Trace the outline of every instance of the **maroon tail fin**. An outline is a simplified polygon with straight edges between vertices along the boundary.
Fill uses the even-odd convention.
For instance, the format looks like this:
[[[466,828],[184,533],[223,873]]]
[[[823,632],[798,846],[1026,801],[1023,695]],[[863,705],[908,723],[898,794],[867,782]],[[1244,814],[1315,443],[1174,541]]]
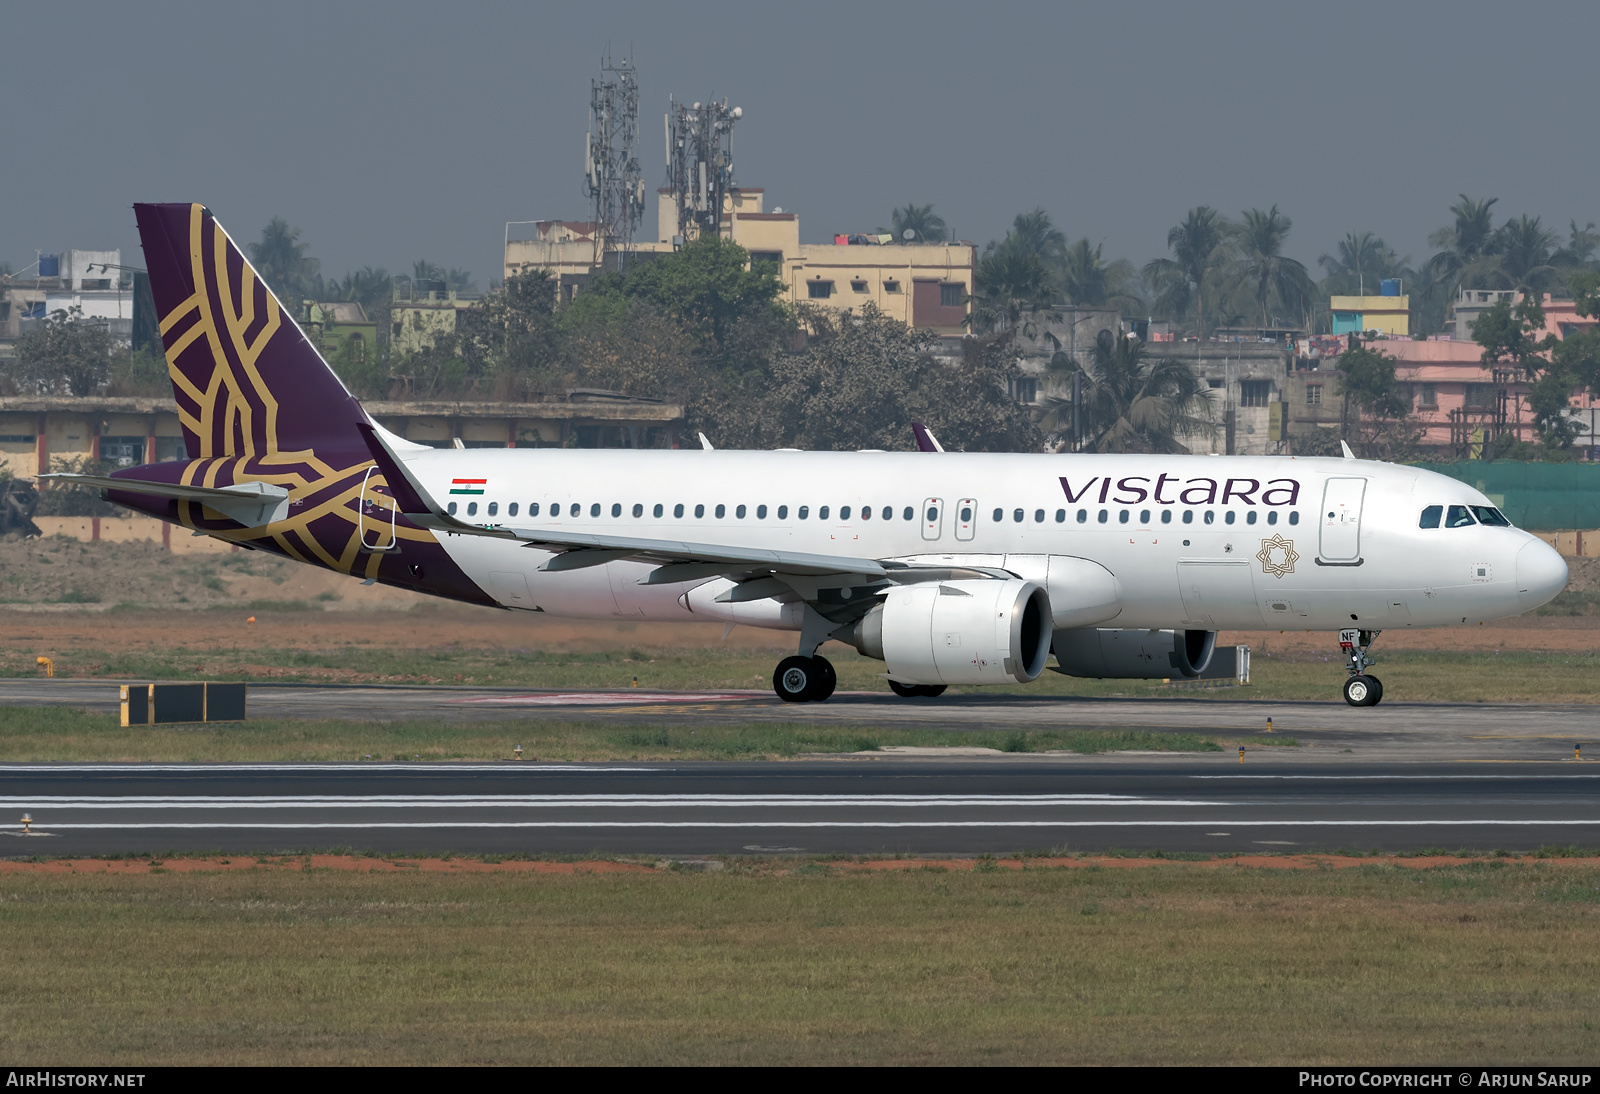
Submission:
[[[300,462],[314,453],[365,452],[365,442],[355,427],[370,420],[210,212],[199,204],[137,204],[135,210],[171,378],[190,458],[255,457],[265,465]]]

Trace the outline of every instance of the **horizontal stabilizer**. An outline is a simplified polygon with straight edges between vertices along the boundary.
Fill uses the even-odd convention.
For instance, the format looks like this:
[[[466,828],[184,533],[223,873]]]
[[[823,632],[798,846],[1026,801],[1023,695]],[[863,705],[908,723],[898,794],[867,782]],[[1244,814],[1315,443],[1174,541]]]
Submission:
[[[279,510],[286,507],[290,492],[281,486],[255,481],[219,487],[206,487],[129,478],[68,473],[56,473],[38,476],[42,479],[52,479],[108,490],[121,491],[148,496],[200,503],[247,527],[259,527],[281,517]]]

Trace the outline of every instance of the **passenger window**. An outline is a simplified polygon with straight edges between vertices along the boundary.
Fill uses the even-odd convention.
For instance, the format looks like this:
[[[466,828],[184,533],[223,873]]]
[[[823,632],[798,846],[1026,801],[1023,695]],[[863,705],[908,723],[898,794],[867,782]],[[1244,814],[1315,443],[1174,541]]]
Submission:
[[[519,503],[513,502],[508,504],[507,514],[511,517],[515,517],[518,515]]]
[[[601,514],[601,505],[598,503],[591,503],[590,514],[591,518],[598,518]]]
[[[1479,523],[1487,526],[1510,527],[1511,523],[1497,508],[1486,506],[1475,506],[1470,507],[1471,511],[1477,518]]]
[[[1019,523],[1023,521],[1024,517],[1024,511],[1019,508],[1013,511],[1013,521]]]
[[[653,516],[656,518],[661,518],[664,514],[664,508],[662,504],[656,503],[653,508]]]
[[[809,506],[800,506],[797,511],[797,516],[799,520],[807,520],[809,513]]]
[[[964,506],[960,511],[960,520],[963,524],[972,522],[972,510],[970,506]]]
[[[1455,528],[1471,526],[1476,523],[1465,505],[1450,505],[1448,509],[1445,520],[1445,528]],[[473,507],[469,505],[469,513]]]
[[[1120,510],[1119,515],[1119,523],[1126,524],[1129,520],[1129,510]]]
[[[1151,515],[1151,511],[1147,510],[1142,510],[1140,514],[1140,521],[1141,525],[1147,525],[1150,523]]]
[[[487,515],[494,516],[498,513],[498,502],[490,502],[487,506]]]
[[[785,505],[780,505],[777,510],[777,519],[782,520],[787,519],[788,515],[788,507]]]
[[[850,520],[851,506],[845,506],[840,509],[839,518],[841,522]]]
[[[1193,523],[1193,511],[1185,510],[1182,515],[1182,522],[1186,524]]]
[[[448,503],[447,509],[447,513],[452,516],[456,515],[457,511],[457,503],[453,501]]]
[[[1036,509],[1034,516],[1035,523],[1042,523],[1045,519],[1045,510],[1041,509]]]
[[[1066,509],[1057,509],[1055,516],[1056,523],[1064,523],[1066,519]]]
[[[622,507],[620,503],[613,503],[611,507],[611,516],[616,519],[622,515]]]
[[[1078,523],[1082,524],[1087,522],[1087,510],[1083,509],[1079,509],[1077,512],[1076,519]]]
[[[997,507],[993,512],[992,519],[995,523],[999,523],[1003,521],[1003,510]]]
[[[829,515],[829,506],[821,506],[818,510],[818,520],[827,520]]]
[[[1161,523],[1170,525],[1172,517],[1172,511],[1168,510],[1163,510],[1161,514]]]
[[[694,509],[694,515],[696,519],[703,519],[705,512],[705,508],[704,504],[697,504]]]
[[[715,507],[714,514],[717,519],[723,519],[726,514],[726,506],[720,503]]]
[[[1253,525],[1257,523],[1257,512],[1251,510],[1246,515],[1246,525]]]
[[[939,512],[937,508],[930,506],[926,512],[926,520],[928,524],[936,524],[939,520]]]
[[[886,520],[891,520],[893,515],[893,510],[891,506],[883,506],[881,513],[881,519]]]
[[[1204,523],[1208,525],[1214,524],[1215,520],[1215,512],[1209,510],[1204,512]]]
[[[861,508],[860,519],[864,521],[870,520],[872,516],[872,508],[869,506],[864,506]]]
[[[747,509],[746,505],[741,504],[736,507],[735,513],[736,519],[744,519],[746,515]]]
[[[758,506],[756,510],[756,515],[757,519],[766,519],[768,511],[768,507],[764,504]]]
[[[467,515],[472,516],[477,514],[478,503],[474,502],[469,502],[467,506]]]
[[[1105,524],[1108,520],[1108,510],[1103,509],[1098,512],[1098,523]]]
[[[635,518],[639,518],[643,516],[643,505],[639,503],[635,503],[632,508],[632,516]]]
[[[1277,512],[1273,511],[1267,514],[1267,525],[1275,525],[1278,520],[1278,516]]]
[[[1297,525],[1299,522],[1299,516],[1297,511],[1289,513],[1288,522],[1291,525]]]
[[[674,505],[673,516],[680,519],[684,516],[685,508],[681,502]]]
[[[1235,523],[1236,519],[1236,513],[1233,511],[1228,511],[1225,515],[1225,523],[1231,525]]]
[[[903,515],[903,519],[907,521],[914,520],[914,507],[908,506],[904,508]]]

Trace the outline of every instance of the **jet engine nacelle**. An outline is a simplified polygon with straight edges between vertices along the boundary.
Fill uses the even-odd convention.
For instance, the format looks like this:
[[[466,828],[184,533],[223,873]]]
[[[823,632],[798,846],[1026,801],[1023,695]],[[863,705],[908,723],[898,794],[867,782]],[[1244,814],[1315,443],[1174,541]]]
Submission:
[[[1043,588],[1032,581],[1015,579],[957,580],[897,586],[855,626],[848,640],[866,655],[886,661],[890,679],[907,684],[983,684],[1033,681],[1043,671],[1049,654],[1051,627],[1051,603]]]
[[[1132,679],[1196,678],[1207,668],[1214,649],[1216,631],[1077,628],[1055,631],[1052,643],[1062,674],[1080,677]]]

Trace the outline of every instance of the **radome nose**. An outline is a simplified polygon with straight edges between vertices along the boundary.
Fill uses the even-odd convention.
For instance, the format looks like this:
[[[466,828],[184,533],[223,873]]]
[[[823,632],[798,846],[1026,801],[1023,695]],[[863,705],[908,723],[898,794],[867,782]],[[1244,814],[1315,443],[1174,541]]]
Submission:
[[[1525,611],[1549,602],[1564,589],[1568,580],[1568,567],[1558,552],[1547,544],[1538,540],[1531,540],[1519,550],[1516,559],[1517,586],[1519,605]]]

